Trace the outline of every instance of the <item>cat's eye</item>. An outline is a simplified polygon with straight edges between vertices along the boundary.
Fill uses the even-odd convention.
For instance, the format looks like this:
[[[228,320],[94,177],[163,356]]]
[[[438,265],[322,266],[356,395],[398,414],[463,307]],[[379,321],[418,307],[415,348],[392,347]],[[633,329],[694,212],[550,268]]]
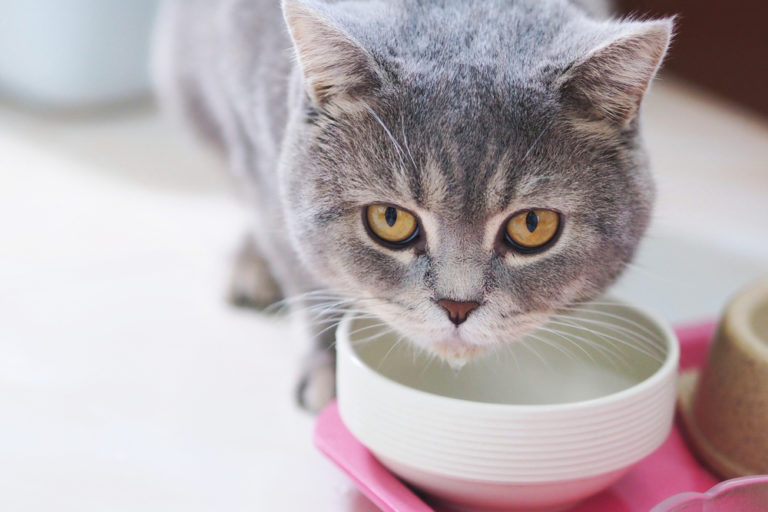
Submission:
[[[364,211],[364,221],[372,237],[390,247],[401,248],[407,246],[416,240],[419,235],[419,223],[414,215],[402,209],[389,205],[375,204],[366,207]]]
[[[514,214],[507,222],[505,229],[505,236],[508,243],[514,248],[521,252],[528,253],[539,251],[545,248],[554,240],[560,229],[560,215],[555,211],[544,209],[531,209]]]

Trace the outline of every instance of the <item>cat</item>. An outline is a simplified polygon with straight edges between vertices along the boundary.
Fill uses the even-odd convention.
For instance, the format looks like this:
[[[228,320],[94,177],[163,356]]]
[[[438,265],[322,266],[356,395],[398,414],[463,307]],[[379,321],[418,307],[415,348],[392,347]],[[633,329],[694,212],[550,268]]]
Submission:
[[[654,200],[654,187],[640,133],[639,111],[642,99],[664,58],[673,32],[673,19],[640,21],[606,19],[604,3],[555,0],[212,0],[168,0],[160,18],[154,69],[161,101],[226,156],[253,215],[253,230],[243,247],[233,283],[235,299],[263,307],[284,297],[302,316],[313,346],[297,390],[302,406],[317,411],[334,393],[333,324],[345,308],[371,313],[412,342],[457,367],[525,335],[563,307],[594,298],[614,282],[631,259],[648,223]]]

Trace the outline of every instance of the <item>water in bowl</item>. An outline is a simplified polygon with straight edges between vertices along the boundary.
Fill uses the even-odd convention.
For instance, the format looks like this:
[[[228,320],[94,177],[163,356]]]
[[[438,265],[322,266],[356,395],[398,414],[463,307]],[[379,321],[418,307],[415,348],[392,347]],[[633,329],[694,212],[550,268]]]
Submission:
[[[525,405],[539,405],[575,402],[597,398],[624,390],[648,378],[660,368],[666,354],[663,333],[619,302],[614,305],[589,308],[551,324],[520,341],[508,344],[456,371],[424,350],[417,349],[394,333],[381,331],[379,336],[373,335],[378,329],[372,320],[357,320],[352,326],[352,342],[359,357],[369,367],[390,379],[412,388],[439,395],[480,402]],[[354,332],[364,332],[356,343]]]

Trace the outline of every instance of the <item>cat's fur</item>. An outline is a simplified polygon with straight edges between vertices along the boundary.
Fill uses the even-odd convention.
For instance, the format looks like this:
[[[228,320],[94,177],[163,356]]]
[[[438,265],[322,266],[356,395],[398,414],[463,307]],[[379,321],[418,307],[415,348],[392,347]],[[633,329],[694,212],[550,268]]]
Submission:
[[[654,192],[637,126],[640,101],[666,52],[672,21],[603,21],[564,0],[364,0],[333,2],[278,0],[177,0],[166,3],[161,23],[156,69],[162,97],[226,154],[253,211],[254,230],[241,273],[239,294],[257,303],[270,303],[281,291],[285,297],[323,288],[357,300],[353,306],[374,312],[410,340],[456,364],[519,338],[561,307],[596,296],[612,283],[630,260],[648,223]],[[498,249],[497,236],[507,216],[531,206],[561,211],[564,222],[561,237],[551,249],[532,256]],[[419,215],[426,238],[426,250],[392,251],[372,241],[361,222],[361,208],[370,203],[393,203]],[[310,322],[315,351],[308,363],[300,397],[308,407],[319,407],[332,394],[332,329],[323,333],[323,322]],[[456,327],[435,301],[444,298],[481,303],[464,324]]]

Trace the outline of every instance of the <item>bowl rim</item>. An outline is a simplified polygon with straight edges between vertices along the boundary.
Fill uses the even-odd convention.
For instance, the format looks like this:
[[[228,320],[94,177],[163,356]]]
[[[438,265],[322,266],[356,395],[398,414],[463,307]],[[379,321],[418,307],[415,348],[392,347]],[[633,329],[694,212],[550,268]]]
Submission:
[[[367,378],[390,387],[400,393],[421,399],[428,399],[435,405],[458,407],[474,411],[544,413],[568,412],[601,407],[643,395],[647,391],[659,385],[672,374],[676,374],[680,355],[679,342],[670,325],[656,314],[615,296],[604,296],[603,300],[627,307],[639,314],[661,331],[667,349],[665,359],[656,371],[644,380],[623,390],[595,398],[573,402],[549,404],[511,404],[480,402],[460,398],[444,396],[413,388],[380,374],[362,361],[352,345],[349,332],[351,324],[358,316],[353,313],[346,313],[340,321],[336,334],[336,339],[341,357],[349,357],[352,363],[364,372]],[[597,305],[595,307],[600,308],[605,306]]]

